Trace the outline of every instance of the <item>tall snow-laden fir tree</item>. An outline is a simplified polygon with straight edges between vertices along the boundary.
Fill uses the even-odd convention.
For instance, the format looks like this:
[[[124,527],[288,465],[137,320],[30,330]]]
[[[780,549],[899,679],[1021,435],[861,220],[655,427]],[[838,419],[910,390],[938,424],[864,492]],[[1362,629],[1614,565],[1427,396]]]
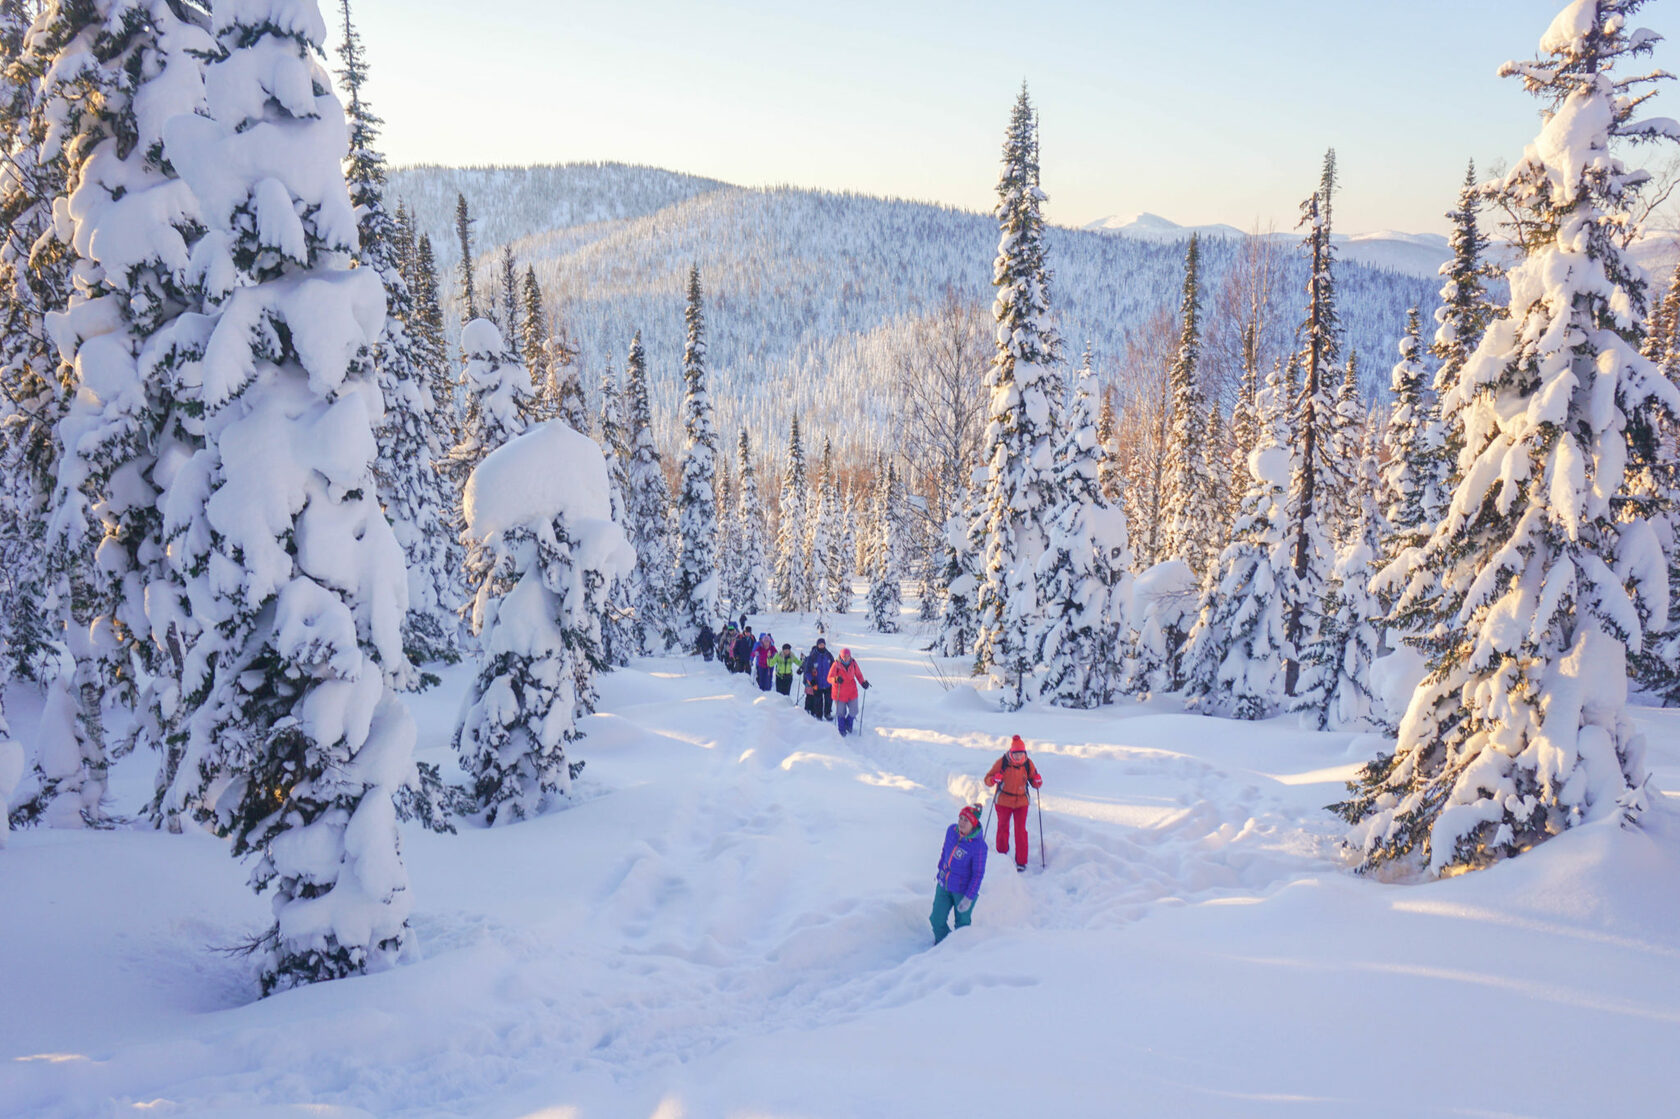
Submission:
[[[1287,502],[1291,465],[1285,414],[1289,404],[1281,372],[1275,368],[1266,389],[1253,397],[1255,444],[1248,457],[1245,486],[1230,544],[1222,552],[1218,569],[1203,595],[1199,614],[1186,642],[1186,691],[1198,709],[1220,715],[1254,720],[1275,714],[1286,699],[1283,663],[1288,651],[1285,613],[1294,577],[1293,542],[1288,531]]]
[[[1339,551],[1323,598],[1318,635],[1302,653],[1303,680],[1297,707],[1310,712],[1319,730],[1371,730],[1382,726],[1386,712],[1380,712],[1371,681],[1371,667],[1380,650],[1383,609],[1371,587],[1387,526],[1379,507],[1375,429],[1366,427],[1366,443],[1356,460],[1361,466],[1353,489],[1358,503],[1348,541]]]
[[[521,293],[516,259],[511,245],[504,245],[501,258],[501,280],[500,287],[502,328],[509,339],[522,338],[523,334],[520,321]]]
[[[172,572],[198,626],[185,645],[182,678],[184,755],[170,801],[193,808],[231,838],[235,855],[256,854],[252,884],[273,891],[276,924],[259,938],[264,992],[351,974],[395,960],[407,940],[408,886],[400,854],[393,794],[413,777],[413,725],[396,691],[413,677],[400,636],[407,588],[402,551],[376,501],[373,423],[381,407],[371,359],[386,318],[384,292],[374,269],[353,267],[358,225],[339,166],[347,149],[344,117],[319,59],[327,29],[313,0],[229,0],[214,9],[215,56],[206,63],[207,115],[181,113],[163,125],[165,156],[196,198],[204,231],[189,259],[204,300],[204,313],[177,317],[151,352],[177,355],[169,376],[204,443],[194,454],[157,470]]]
[[[1360,490],[1357,484],[1367,413],[1359,385],[1358,354],[1350,351],[1337,388],[1330,426],[1329,454],[1325,458],[1319,488],[1323,496],[1323,519],[1334,548],[1338,551],[1359,537],[1363,502],[1375,495]]]
[[[978,636],[977,598],[980,585],[979,570],[981,557],[976,548],[978,519],[973,508],[974,490],[965,488],[951,505],[952,513],[943,526],[942,538],[944,566],[941,577],[945,592],[934,649],[941,657],[972,656]]]
[[[603,379],[599,445],[606,465],[611,520],[624,531],[628,544],[629,440],[622,418],[621,393],[617,378],[609,372]],[[632,569],[615,576],[603,600],[602,637],[603,657],[610,666],[627,667],[630,656],[641,652],[636,628]]]
[[[1245,341],[1245,361],[1232,411],[1229,433],[1228,459],[1224,466],[1227,480],[1225,487],[1230,520],[1233,526],[1252,478],[1248,468],[1249,457],[1258,444],[1260,432],[1258,402],[1258,368],[1249,360],[1250,348]]]
[[[682,491],[678,498],[680,547],[673,601],[680,614],[681,642],[691,646],[702,625],[717,620],[720,593],[715,560],[719,526],[715,485],[717,442],[705,364],[705,333],[699,268],[691,266],[686,289],[683,420],[686,444],[682,467]]]
[[[989,468],[984,500],[985,540],[982,583],[979,589],[976,667],[1018,684],[1030,663],[1029,635],[1042,617],[1034,569],[1046,546],[1053,491],[1054,414],[1059,404],[1051,396],[1060,343],[1050,322],[1049,273],[1045,258],[1036,115],[1023,85],[1006,132],[995,214],[1001,229],[993,276],[997,347],[987,373],[988,423],[985,439]]]
[[[785,612],[806,612],[815,607],[812,572],[813,558],[807,542],[808,507],[814,514],[817,501],[806,502],[809,489],[805,456],[797,413],[792,420],[781,493],[781,514],[777,535],[772,600],[777,610]]]
[[[673,584],[676,566],[670,537],[671,501],[669,486],[655,442],[644,352],[639,331],[630,343],[625,374],[625,393],[628,405],[626,519],[627,531],[638,560],[631,578],[638,648],[643,653],[661,653],[675,647],[677,639]]]
[[[350,133],[346,177],[358,220],[360,264],[377,272],[387,294],[387,314],[375,355],[377,378],[386,411],[375,429],[379,454],[374,466],[380,497],[404,554],[408,572],[409,608],[402,627],[405,650],[415,663],[458,660],[454,620],[450,612],[453,569],[447,542],[447,512],[436,470],[448,448],[440,440],[428,369],[429,347],[420,343],[415,302],[402,271],[398,227],[385,207],[386,163],[374,146],[380,121],[367,106],[364,95],[368,64],[352,20],[349,0],[340,0],[345,35],[338,51]]]
[[[482,649],[480,669],[468,696],[453,742],[471,783],[475,813],[487,824],[509,823],[535,815],[567,792],[582,763],[568,760],[567,748],[583,736],[577,721],[592,703],[588,681],[605,666],[600,622],[611,583],[629,572],[634,561],[630,545],[611,516],[608,473],[599,446],[558,420],[540,424],[488,454],[468,480],[466,499],[469,563],[478,584],[471,619]]]
[[[533,386],[518,354],[507,346],[498,328],[487,319],[473,319],[463,327],[460,344],[466,357],[461,376],[465,402],[458,441],[445,457],[441,469],[450,486],[449,529],[452,536],[466,546],[464,497],[467,478],[487,454],[524,432],[529,427],[528,414],[534,400]],[[451,598],[466,603],[475,592],[465,567],[454,574],[458,584]]]
[[[1515,215],[1526,256],[1510,273],[1509,315],[1490,324],[1442,406],[1461,421],[1464,441],[1453,499],[1401,601],[1438,581],[1442,619],[1419,640],[1430,665],[1401,722],[1396,751],[1365,766],[1338,810],[1354,825],[1348,839],[1368,867],[1394,862],[1438,873],[1483,866],[1583,822],[1637,817],[1647,801],[1644,743],[1625,710],[1625,657],[1642,649],[1644,617],[1666,614],[1666,581],[1654,533],[1641,521],[1616,523],[1610,503],[1625,479],[1625,417],[1652,400],[1680,409],[1680,395],[1637,350],[1648,302],[1644,277],[1622,247],[1621,235],[1646,174],[1628,171],[1610,145],[1680,138],[1674,121],[1633,117],[1660,73],[1618,77],[1618,65],[1650,53],[1659,36],[1629,23],[1641,0],[1576,0],[1553,21],[1540,42],[1541,59],[1502,67],[1547,102],[1541,134],[1497,188],[1501,202]]]
[[[472,227],[475,221],[470,215],[467,201],[462,193],[458,193],[455,218],[455,230],[461,256],[459,278],[462,322],[469,322],[480,317],[483,310],[478,304],[474,278],[474,259],[472,245]]]
[[[737,550],[740,558],[730,596],[733,612],[759,614],[765,611],[768,579],[767,561],[768,555],[766,522],[747,432],[743,427],[738,438],[738,473],[735,500],[734,532],[728,547]]]
[[[1218,534],[1219,520],[1214,507],[1214,489],[1205,424],[1207,408],[1199,382],[1201,331],[1199,272],[1199,238],[1193,233],[1187,247],[1181,301],[1179,346],[1169,371],[1171,414],[1162,512],[1166,525],[1161,557],[1182,559],[1201,576],[1216,562],[1222,542]]]
[[[826,478],[817,515],[813,520],[812,545],[813,557],[821,546],[827,579],[817,587],[832,612],[843,615],[849,612],[852,602],[850,549],[847,544],[848,520],[843,510],[839,471],[833,459],[831,441],[825,437],[824,446],[823,473]]]
[[[175,458],[191,453],[192,438],[183,434],[168,373],[178,358],[151,352],[151,342],[196,302],[187,259],[200,228],[195,199],[164,156],[161,129],[169,114],[204,109],[203,56],[216,46],[204,29],[163,2],[123,5],[102,2],[85,5],[79,33],[63,42],[41,89],[43,114],[58,123],[55,139],[65,170],[64,218],[35,245],[34,256],[61,260],[71,280],[66,309],[47,313],[46,324],[72,382],[54,441],[60,449],[51,516],[49,586],[69,589],[70,622],[48,686],[48,711],[40,737],[36,796],[21,811],[56,823],[99,822],[106,767],[101,703],[137,711],[132,736],[156,747],[164,739],[155,711],[175,707],[178,665],[162,658],[164,628],[155,635],[147,617],[147,593],[164,580],[164,546],[154,473],[159,453]],[[77,698],[72,697],[66,672],[76,676]]]
[[[1098,441],[1091,391],[1094,378],[1088,361],[1082,363],[1057,460],[1056,488],[1058,507],[1051,523],[1049,543],[1036,571],[1046,615],[1033,640],[1035,662],[1044,667],[1038,693],[1049,702],[1063,707],[1090,708],[1111,701],[1116,691],[1125,603],[1129,600],[1131,554],[1124,511],[1104,497],[1099,481],[1102,451]]]
[[[868,602],[871,630],[882,633],[898,632],[898,619],[902,606],[902,583],[899,562],[899,524],[900,496],[895,466],[889,462],[884,472],[877,471],[877,490],[873,506],[872,547],[868,572],[870,579]]]
[[[0,439],[4,485],[0,495],[0,626],[7,669],[48,686],[63,664],[65,598],[64,571],[46,542],[46,522],[58,472],[59,443],[54,430],[69,401],[57,350],[46,329],[46,314],[65,307],[71,289],[69,244],[55,233],[54,202],[67,196],[72,152],[67,144],[82,132],[84,119],[97,119],[101,84],[110,84],[91,51],[73,47],[101,33],[101,10],[88,3],[54,5],[14,44],[11,29],[27,16],[6,7],[8,65],[0,83],[10,144],[0,155],[0,230]]]
[[[528,267],[520,287],[520,309],[518,336],[520,352],[534,383],[541,393],[546,378],[547,364],[545,349],[549,335],[549,331],[542,291],[533,266]],[[545,407],[539,410],[542,419],[552,418],[553,413]]]
[[[1440,304],[1435,313],[1437,328],[1430,350],[1437,363],[1433,385],[1438,401],[1454,393],[1464,366],[1496,312],[1486,292],[1486,277],[1490,267],[1485,259],[1487,236],[1480,230],[1478,216],[1481,197],[1473,162],[1469,163],[1455,208],[1445,215],[1453,225],[1449,240],[1452,256],[1439,270],[1443,279]],[[1444,415],[1442,441],[1449,468],[1455,466],[1463,446],[1463,435],[1454,415]]]
[[[1400,344],[1400,359],[1390,375],[1392,400],[1384,436],[1387,447],[1387,467],[1383,476],[1386,534],[1378,556],[1383,566],[1376,580],[1377,593],[1389,610],[1446,507],[1447,464],[1439,412],[1428,385],[1428,374],[1420,359],[1422,352],[1418,311],[1414,307],[1408,315],[1406,332]]]
[[[1307,228],[1305,244],[1309,257],[1308,302],[1298,366],[1301,379],[1294,398],[1291,443],[1294,456],[1287,516],[1293,576],[1285,604],[1285,688],[1294,697],[1300,672],[1299,651],[1316,636],[1318,607],[1327,584],[1333,556],[1329,539],[1330,524],[1327,515],[1334,494],[1329,488],[1338,474],[1331,463],[1334,414],[1332,379],[1340,350],[1340,324],[1334,295],[1332,225],[1332,200],[1336,184],[1335,155],[1333,149],[1325,155],[1319,188],[1302,205],[1302,222]]]
[[[1118,454],[1115,444],[1116,432],[1116,418],[1111,391],[1105,389],[1102,394],[1096,433],[1100,455],[1098,471],[1098,482],[1105,499],[1118,506],[1123,505],[1121,494],[1122,476],[1119,469]]]

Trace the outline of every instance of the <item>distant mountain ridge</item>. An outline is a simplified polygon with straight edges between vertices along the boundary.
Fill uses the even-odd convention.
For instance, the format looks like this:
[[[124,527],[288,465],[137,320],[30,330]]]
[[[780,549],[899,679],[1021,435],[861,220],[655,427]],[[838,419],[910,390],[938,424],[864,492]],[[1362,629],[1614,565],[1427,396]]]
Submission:
[[[1338,246],[1340,259],[1426,278],[1437,277],[1440,265],[1450,259],[1451,251],[1447,238],[1439,234],[1381,231],[1361,234],[1334,234],[1332,240]],[[1160,215],[1145,212],[1132,215],[1112,215],[1087,224],[1083,228],[1088,231],[1160,243],[1185,242],[1193,232],[1205,240],[1210,238],[1239,240],[1251,236],[1249,232],[1225,223],[1184,227]],[[1301,238],[1296,232],[1273,231],[1263,235],[1273,240],[1295,242]]]

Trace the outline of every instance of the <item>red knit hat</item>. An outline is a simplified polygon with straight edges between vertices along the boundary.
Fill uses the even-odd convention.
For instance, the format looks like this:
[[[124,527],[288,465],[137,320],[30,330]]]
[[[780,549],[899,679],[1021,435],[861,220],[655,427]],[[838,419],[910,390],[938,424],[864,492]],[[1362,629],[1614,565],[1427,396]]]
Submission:
[[[1011,752],[1018,751],[1025,752],[1026,746],[1022,738],[1018,734],[1013,736],[1010,749]]]
[[[965,806],[959,813],[959,821],[965,818],[970,822],[972,830],[979,830],[981,823],[979,812],[974,806]]]

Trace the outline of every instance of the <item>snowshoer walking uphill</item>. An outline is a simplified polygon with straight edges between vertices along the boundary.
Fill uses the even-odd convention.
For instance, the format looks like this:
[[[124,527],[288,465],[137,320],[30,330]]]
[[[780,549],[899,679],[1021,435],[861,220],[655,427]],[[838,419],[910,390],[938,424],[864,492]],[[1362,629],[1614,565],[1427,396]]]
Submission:
[[[937,871],[936,887],[930,919],[936,946],[951,933],[949,918],[954,909],[956,928],[970,926],[973,909],[984,874],[987,855],[985,839],[980,827],[980,814],[974,806],[963,806],[956,823],[948,827]]]
[[[784,643],[779,653],[771,659],[770,663],[774,676],[776,689],[779,695],[790,696],[793,679],[799,662],[792,652],[791,644]]]
[[[1018,734],[1012,737],[1011,749],[995,762],[985,777],[986,787],[1000,786],[995,801],[998,817],[996,848],[999,854],[1009,854],[1010,821],[1014,825],[1016,871],[1024,871],[1028,860],[1027,814],[1030,801],[1028,787],[1035,789],[1042,787],[1042,777],[1027,754],[1024,742]]]
[[[702,656],[705,661],[712,661],[717,643],[717,638],[712,629],[709,622],[702,622],[696,642],[696,651]]]
[[[736,638],[732,652],[731,665],[731,671],[738,673],[748,673],[751,668],[752,653],[756,643],[755,636],[750,627],[742,630]]]
[[[849,734],[857,716],[859,707],[859,689],[869,689],[869,681],[864,677],[858,664],[851,656],[849,648],[843,648],[839,658],[829,670],[828,677],[832,689],[837,725],[841,737]]]
[[[767,630],[760,637],[752,653],[757,685],[761,691],[768,692],[772,685],[773,672],[770,663],[775,651],[773,638]]]
[[[825,639],[819,637],[803,662],[801,670],[806,693],[806,710],[814,718],[826,720],[832,717],[832,692],[828,677],[834,659],[827,649]]]

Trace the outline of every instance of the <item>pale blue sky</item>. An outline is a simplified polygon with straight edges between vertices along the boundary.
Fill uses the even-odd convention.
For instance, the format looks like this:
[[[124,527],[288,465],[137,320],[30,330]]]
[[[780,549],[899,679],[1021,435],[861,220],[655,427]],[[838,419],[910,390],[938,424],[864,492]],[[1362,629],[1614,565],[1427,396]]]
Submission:
[[[597,0],[486,0],[464,18],[460,0],[352,0],[373,68],[369,96],[386,122],[384,146],[392,162],[517,163],[610,160],[649,164],[748,185],[791,184],[990,207],[1003,126],[1023,77],[1041,113],[1043,174],[1051,220],[1077,226],[1109,214],[1149,210],[1179,222],[1294,225],[1298,202],[1314,188],[1323,149],[1337,147],[1343,182],[1336,215],[1339,231],[1442,231],[1467,159],[1512,161],[1537,131],[1537,101],[1494,73],[1507,58],[1527,57],[1564,0],[1115,0],[1109,3],[946,3]],[[1669,0],[1654,0],[1639,20],[1672,39],[1658,47],[1657,64],[1680,70],[1680,22]],[[1654,103],[1654,112],[1680,118],[1680,82],[1671,82]]]

